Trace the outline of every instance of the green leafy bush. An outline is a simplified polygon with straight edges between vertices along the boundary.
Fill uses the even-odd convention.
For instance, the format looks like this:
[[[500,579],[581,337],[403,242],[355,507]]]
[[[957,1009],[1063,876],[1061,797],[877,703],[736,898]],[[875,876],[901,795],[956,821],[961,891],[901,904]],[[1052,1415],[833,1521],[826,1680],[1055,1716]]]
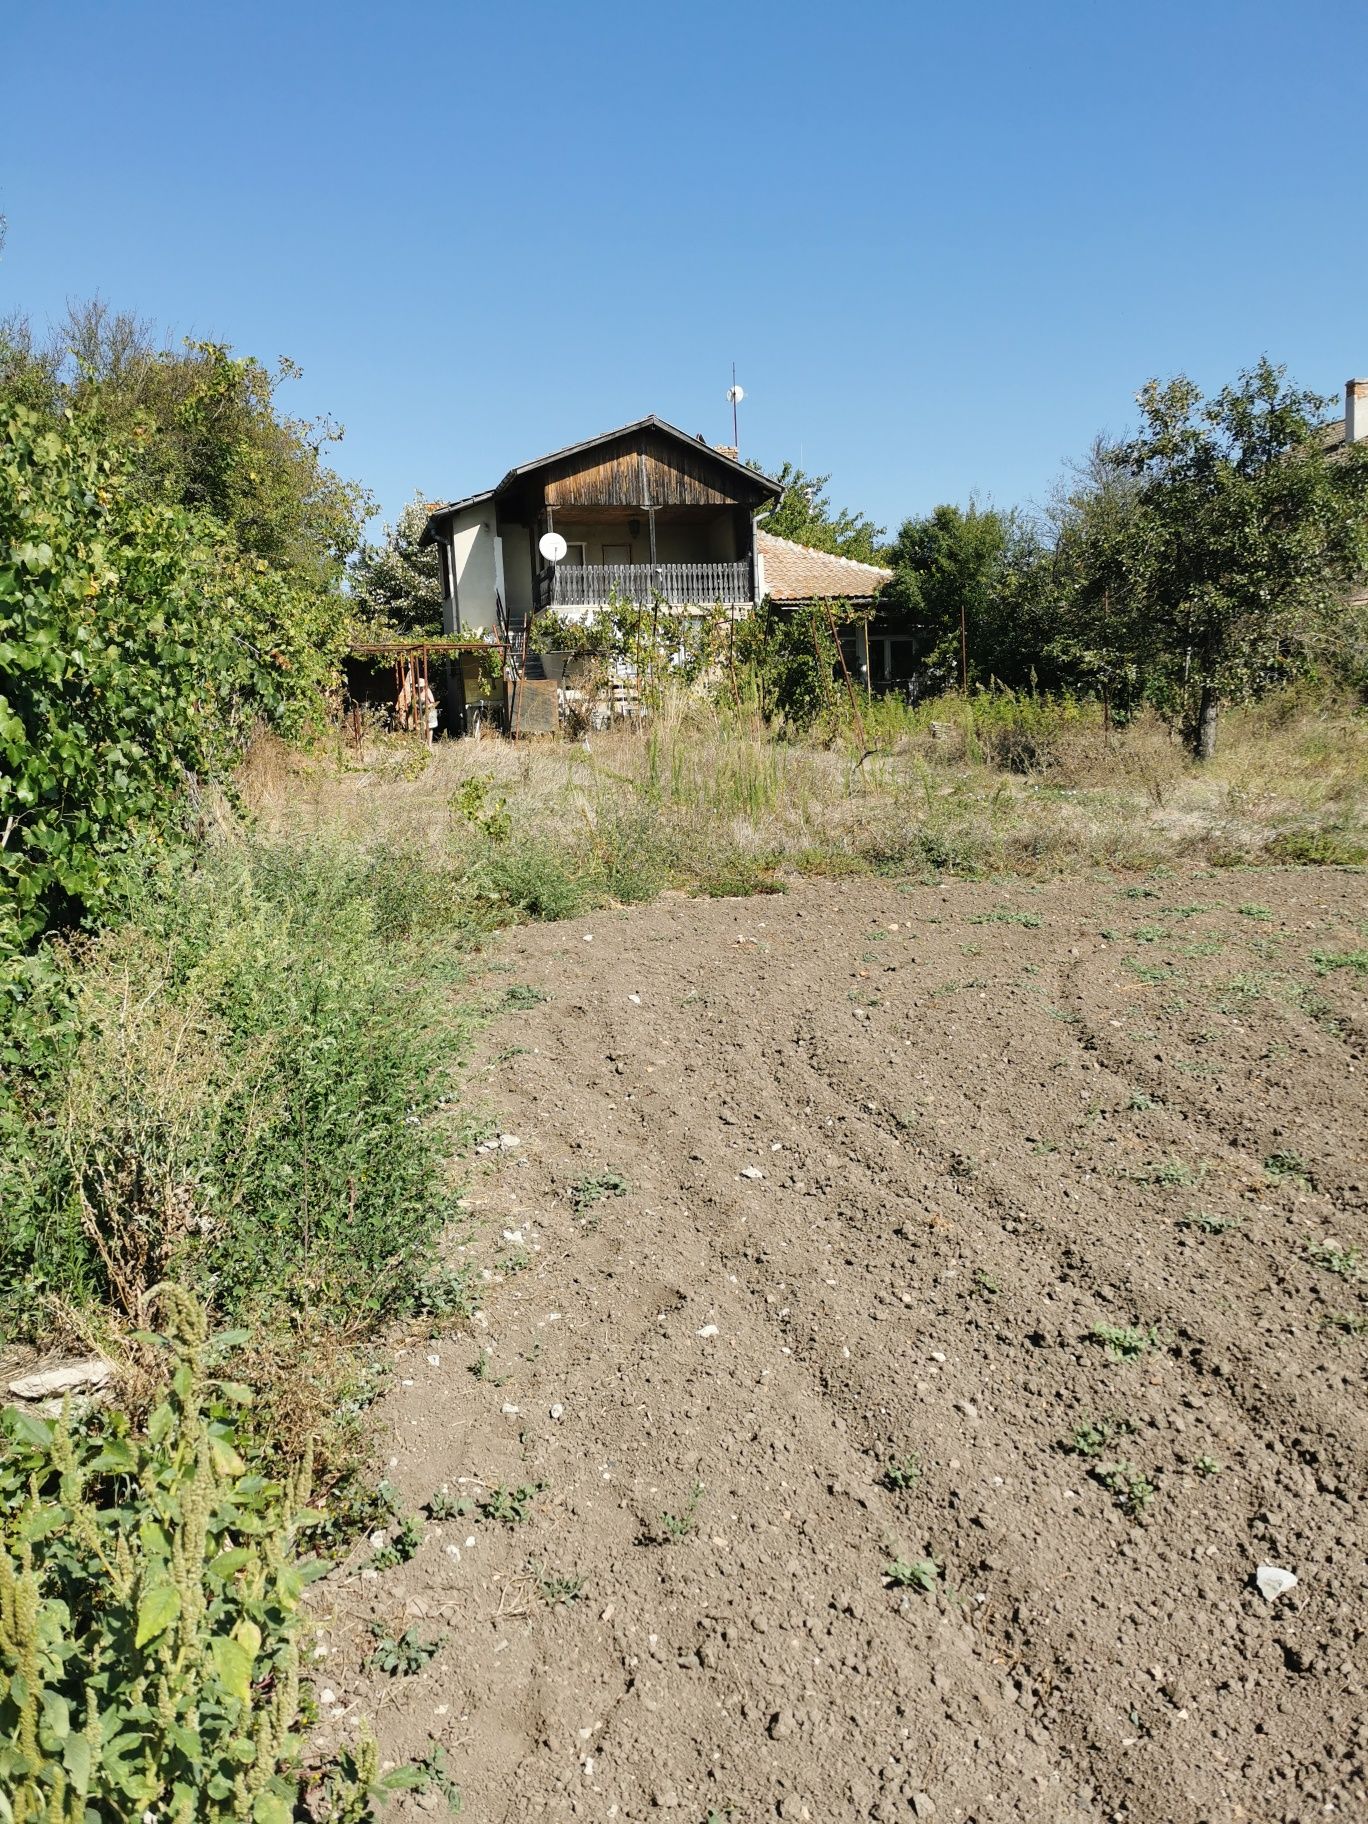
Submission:
[[[136,1320],[146,1287],[172,1276],[198,1289],[228,1319],[266,1323],[288,1311],[294,1324],[361,1326],[423,1302],[432,1242],[453,1207],[454,1187],[445,1163],[452,1129],[445,1102],[462,1036],[448,993],[461,974],[464,932],[452,924],[453,882],[366,850],[224,841],[193,855],[164,851],[113,870],[107,898],[117,922],[96,939],[48,948],[47,965],[59,987],[31,1069],[0,1061],[0,1317],[19,1330],[40,1321],[45,1295],[111,1305]]]
[[[1292,865],[1358,866],[1368,862],[1368,847],[1356,834],[1332,829],[1287,831],[1279,834],[1268,844],[1268,855],[1275,860]]]
[[[237,1418],[248,1390],[213,1375],[214,1360],[234,1337],[208,1338],[204,1311],[175,1287],[161,1290],[174,1366],[141,1436],[116,1412],[46,1421],[8,1408],[4,1415],[0,1486],[0,1815],[21,1824],[118,1824],[148,1814],[172,1824],[219,1820],[290,1824],[300,1788],[299,1602],[308,1574],[296,1559],[296,1532],[313,1517],[305,1506],[308,1462],[287,1485],[250,1473],[237,1448]]]
[[[132,484],[132,459],[104,426],[70,416],[44,417],[20,407],[0,426],[0,834],[0,965],[51,926],[103,910],[111,883],[111,859],[140,833],[161,835],[171,828],[199,785],[223,775],[260,719],[290,732],[311,712],[333,659],[339,619],[330,593],[244,552],[212,515],[164,503]],[[23,992],[23,973],[0,977],[11,998]]]

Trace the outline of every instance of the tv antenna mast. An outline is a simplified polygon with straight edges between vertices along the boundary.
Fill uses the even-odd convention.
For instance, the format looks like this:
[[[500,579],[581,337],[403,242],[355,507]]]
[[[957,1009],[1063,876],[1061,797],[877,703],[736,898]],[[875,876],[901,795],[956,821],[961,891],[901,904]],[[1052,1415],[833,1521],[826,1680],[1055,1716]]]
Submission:
[[[739,441],[737,408],[739,404],[745,397],[744,389],[736,383],[736,371],[734,361],[732,367],[732,383],[727,392],[726,396],[732,407],[733,417],[733,445],[739,457]]]

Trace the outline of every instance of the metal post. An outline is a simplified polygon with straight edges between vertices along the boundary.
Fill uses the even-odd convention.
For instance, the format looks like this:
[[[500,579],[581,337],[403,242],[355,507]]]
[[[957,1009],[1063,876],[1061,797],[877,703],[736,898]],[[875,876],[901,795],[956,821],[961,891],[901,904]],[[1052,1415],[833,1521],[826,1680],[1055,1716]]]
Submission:
[[[967,630],[966,611],[963,597],[961,595],[960,606],[960,678],[961,694],[967,697]]]

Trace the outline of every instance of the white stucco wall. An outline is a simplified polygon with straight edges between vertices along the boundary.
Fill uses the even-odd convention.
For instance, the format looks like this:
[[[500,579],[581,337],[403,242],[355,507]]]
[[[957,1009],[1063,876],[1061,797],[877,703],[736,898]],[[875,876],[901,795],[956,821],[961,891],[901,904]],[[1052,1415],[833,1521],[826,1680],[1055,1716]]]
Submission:
[[[494,528],[494,506],[489,502],[465,510],[453,520],[451,532],[457,610],[461,632],[468,634],[493,629],[496,623],[495,600],[498,583],[498,564]]]

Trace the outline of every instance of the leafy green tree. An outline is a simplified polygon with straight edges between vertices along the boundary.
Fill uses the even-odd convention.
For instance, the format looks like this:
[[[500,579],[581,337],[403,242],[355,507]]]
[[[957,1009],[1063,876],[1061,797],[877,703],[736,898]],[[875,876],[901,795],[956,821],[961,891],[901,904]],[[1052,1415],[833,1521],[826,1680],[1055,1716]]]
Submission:
[[[276,388],[298,370],[284,362],[274,373],[214,342],[167,349],[144,322],[96,301],[75,307],[44,342],[21,316],[0,325],[0,960],[13,959],[47,929],[100,913],[113,855],[143,834],[169,833],[199,784],[226,775],[258,722],[290,732],[315,715],[337,662],[346,617],[341,588],[344,563],[357,544],[368,497],[324,460],[336,429],[291,418],[276,407]]]
[[[861,513],[849,509],[833,510],[825,492],[830,476],[810,476],[787,460],[774,478],[783,486],[783,494],[773,510],[761,520],[763,530],[808,547],[869,563],[880,563],[880,544],[885,531]]]
[[[351,569],[351,596],[358,619],[384,631],[408,635],[440,635],[442,628],[442,590],[437,545],[419,546],[429,511],[420,494],[414,496],[393,524],[385,527],[381,542],[363,544]]]
[[[779,609],[767,602],[735,624],[730,659],[730,680],[740,699],[748,699],[763,720],[795,729],[807,728],[826,717],[838,722],[846,715],[847,699],[839,638],[867,617],[847,602],[819,601],[794,609]]]
[[[324,456],[342,434],[331,422],[294,419],[279,409],[276,392],[301,371],[286,359],[273,372],[253,358],[235,358],[225,344],[203,340],[175,349],[162,345],[148,323],[96,299],[72,307],[44,341],[36,337],[25,318],[11,318],[0,330],[0,405],[23,405],[58,416],[67,409],[100,426],[123,453],[125,484],[149,500],[212,514],[243,552],[289,571],[316,588],[336,589],[372,504],[365,490],[337,475]]]
[[[210,515],[147,499],[134,483],[140,451],[125,454],[102,427],[68,415],[55,421],[19,407],[0,426],[0,963],[51,927],[99,910],[109,884],[111,856],[142,834],[162,834],[176,821],[189,784],[223,777],[259,720],[291,733],[312,713],[335,660],[340,622],[331,596],[240,550]]]
[[[881,609],[902,617],[907,631],[917,644],[916,661],[930,688],[985,685],[995,680],[1014,687],[1030,685],[1048,665],[1048,624],[1045,552],[1034,529],[1018,514],[970,504],[967,508],[941,504],[928,516],[905,521],[888,554],[896,575],[881,593]]]
[[[1143,421],[1138,435],[1108,452],[1109,465],[1132,484],[1130,492],[1090,504],[1083,520],[1077,571],[1085,628],[1099,601],[1121,608],[1125,642],[1152,696],[1181,711],[1194,753],[1203,760],[1214,754],[1220,706],[1254,697],[1346,641],[1346,624],[1362,622],[1362,610],[1346,606],[1346,596],[1368,567],[1368,443],[1331,447],[1320,430],[1329,401],[1289,385],[1285,370],[1265,359],[1209,400],[1185,377],[1147,383],[1138,397]]]
[[[1054,624],[1049,651],[1067,680],[1101,696],[1106,712],[1130,713],[1143,694],[1143,678],[1135,636],[1138,612],[1131,558],[1133,520],[1139,489],[1138,480],[1118,465],[1105,439],[1096,439],[1088,457],[1056,491],[1047,516],[1053,539],[1049,591]]]

